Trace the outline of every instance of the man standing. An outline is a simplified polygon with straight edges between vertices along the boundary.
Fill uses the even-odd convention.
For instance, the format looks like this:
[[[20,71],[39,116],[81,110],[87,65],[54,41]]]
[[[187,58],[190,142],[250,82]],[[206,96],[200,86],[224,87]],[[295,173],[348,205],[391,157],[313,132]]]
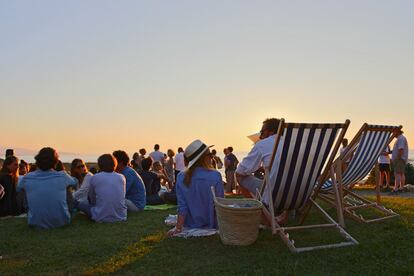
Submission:
[[[181,147],[178,148],[178,153],[176,154],[174,158],[175,158],[175,179],[177,179],[177,176],[180,172],[185,170],[184,149]]]
[[[233,146],[232,148],[231,146],[227,148],[227,154],[224,159],[225,165],[226,184],[225,191],[227,193],[232,193],[233,189],[234,187],[235,189],[235,181],[234,177],[237,166],[239,162],[237,158],[233,153]]]
[[[396,136],[397,139],[394,145],[392,152],[392,163],[394,168],[395,184],[394,189],[392,193],[404,192],[405,180],[405,169],[408,159],[408,143],[406,138],[403,134],[403,130],[399,129],[398,128]]]
[[[159,161],[163,166],[165,162],[165,155],[160,150],[159,152],[160,147],[159,144],[155,144],[154,147],[154,151],[150,153],[149,157],[150,155],[151,159],[152,157],[153,163]]]

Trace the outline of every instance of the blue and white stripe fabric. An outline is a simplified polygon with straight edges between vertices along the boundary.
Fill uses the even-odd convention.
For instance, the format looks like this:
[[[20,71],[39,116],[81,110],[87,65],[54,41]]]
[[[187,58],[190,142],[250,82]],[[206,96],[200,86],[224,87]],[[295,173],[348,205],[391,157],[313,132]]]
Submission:
[[[380,155],[385,149],[392,134],[392,132],[395,127],[387,126],[376,126],[370,125],[368,129],[361,134],[359,142],[356,146],[357,147],[349,165],[348,166],[342,176],[342,185],[346,186],[354,184],[364,179],[372,169],[377,161]],[[332,180],[329,180],[322,185],[322,190],[328,190],[332,188]],[[381,130],[375,130],[375,128],[379,128]]]
[[[277,156],[272,164],[269,175],[270,181],[266,184],[270,186],[275,210],[288,210],[300,208],[305,204],[311,195],[316,182],[324,166],[336,140],[337,135],[343,127],[343,124],[295,124],[287,123],[283,133],[283,139],[281,139]],[[264,193],[263,202],[268,203],[269,201],[268,194]]]

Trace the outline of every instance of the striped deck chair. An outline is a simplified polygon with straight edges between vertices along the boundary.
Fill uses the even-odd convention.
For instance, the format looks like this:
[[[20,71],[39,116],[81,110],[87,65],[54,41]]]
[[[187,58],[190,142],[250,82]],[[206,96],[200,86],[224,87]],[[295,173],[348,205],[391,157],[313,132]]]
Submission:
[[[332,163],[347,129],[349,125],[349,120],[342,124],[323,124],[285,123],[282,118],[279,128],[269,168],[265,169],[265,180],[259,198],[264,204],[264,213],[270,222],[273,234],[278,234],[291,251],[296,253],[318,249],[340,247],[358,244],[358,242],[353,238],[333,219],[311,198],[318,180],[325,181],[329,176],[329,168]],[[317,228],[326,228],[331,227],[337,230],[346,241],[338,243],[298,248],[294,246],[294,241],[289,238],[289,231]],[[275,219],[275,213],[287,210],[295,210],[303,208],[307,204],[314,206],[329,223],[313,225],[302,225],[290,227],[281,227]]]
[[[333,177],[327,181],[323,183],[319,197],[343,212],[338,212],[338,219],[341,226],[345,227],[343,213],[348,216],[360,222],[369,223],[399,216],[394,212],[386,208],[380,204],[379,170],[377,160],[381,154],[394,138],[396,130],[401,129],[401,126],[388,126],[364,124],[345,150],[335,161],[331,169]],[[376,202],[372,202],[357,194],[351,191],[353,186],[368,176],[368,175],[376,165]],[[378,211],[383,216],[379,218],[369,219],[364,218],[361,214],[357,214],[356,211],[364,208],[372,208]],[[340,195],[340,202],[341,206],[337,205],[338,200],[334,199],[335,194]],[[352,158],[348,166],[343,170],[345,160],[348,160]],[[338,194],[333,190],[338,189]],[[337,185],[334,185],[336,181]]]

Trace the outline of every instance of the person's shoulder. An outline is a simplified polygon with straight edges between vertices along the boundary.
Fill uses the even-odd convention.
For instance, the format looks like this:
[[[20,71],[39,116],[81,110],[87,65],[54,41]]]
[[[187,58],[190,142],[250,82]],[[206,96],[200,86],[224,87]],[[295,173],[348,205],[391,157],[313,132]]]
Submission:
[[[126,181],[126,177],[122,174],[115,172],[112,173],[112,174],[114,178],[119,179],[119,180],[124,182]]]

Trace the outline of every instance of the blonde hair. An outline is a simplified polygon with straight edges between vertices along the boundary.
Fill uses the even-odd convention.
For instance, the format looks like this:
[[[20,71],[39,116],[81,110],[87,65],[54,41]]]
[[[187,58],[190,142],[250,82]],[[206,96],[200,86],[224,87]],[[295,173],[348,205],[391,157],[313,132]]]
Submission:
[[[172,158],[175,154],[175,153],[172,149],[168,149],[167,153],[168,157]]]
[[[208,149],[207,151],[203,153],[203,154],[190,168],[186,169],[184,179],[184,183],[188,188],[190,185],[191,181],[194,170],[198,167],[200,167],[204,168],[208,170],[212,170],[213,169],[212,167],[211,160],[206,158],[206,156],[210,155],[210,151]]]

